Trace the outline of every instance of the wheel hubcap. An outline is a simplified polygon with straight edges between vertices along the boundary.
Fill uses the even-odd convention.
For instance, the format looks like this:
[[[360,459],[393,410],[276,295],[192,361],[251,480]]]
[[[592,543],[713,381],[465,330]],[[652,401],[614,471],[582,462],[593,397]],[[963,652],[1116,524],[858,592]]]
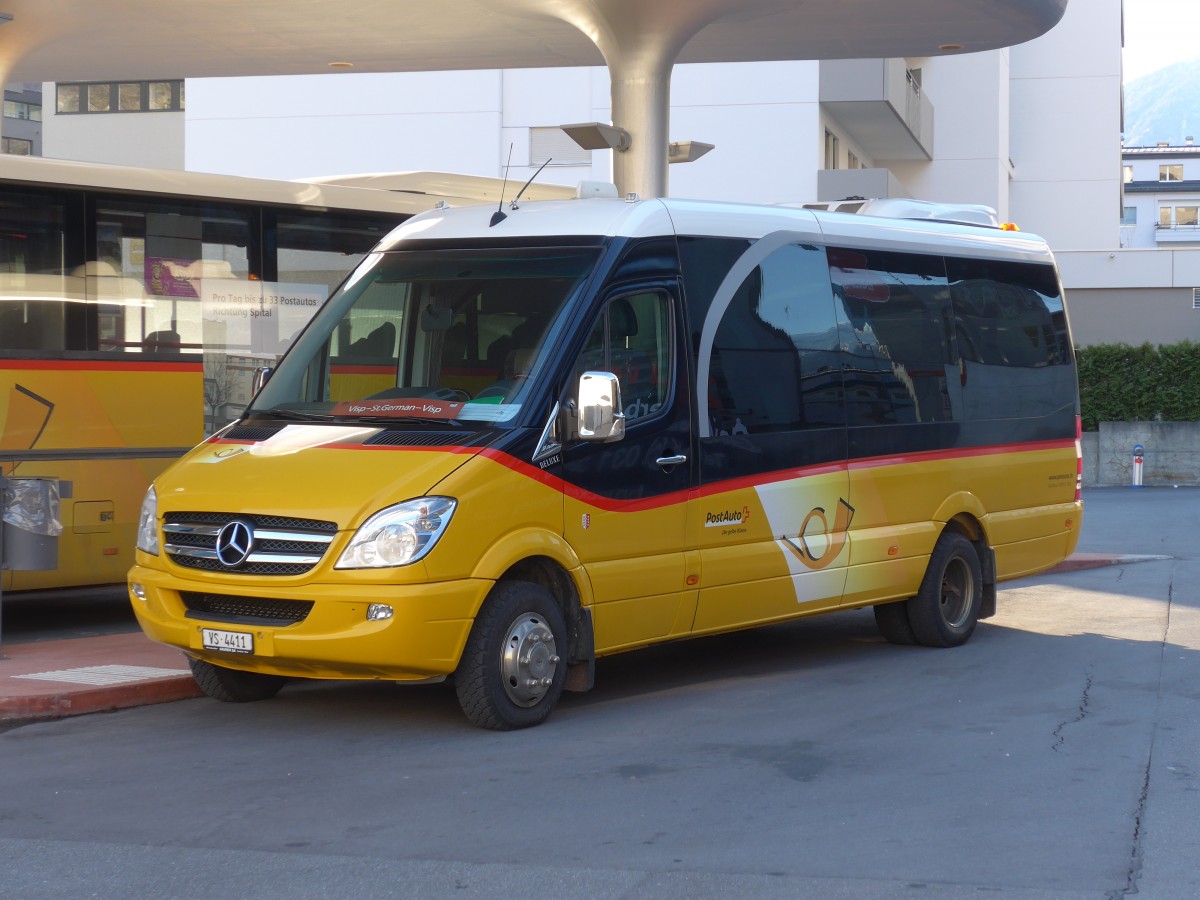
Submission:
[[[951,627],[961,627],[966,620],[974,600],[975,585],[971,570],[964,560],[955,557],[947,566],[942,578],[940,603],[943,619]]]
[[[510,627],[504,642],[500,663],[502,684],[510,700],[518,706],[529,707],[537,704],[550,691],[560,658],[556,652],[556,645],[553,633],[540,616],[527,613],[518,617]]]

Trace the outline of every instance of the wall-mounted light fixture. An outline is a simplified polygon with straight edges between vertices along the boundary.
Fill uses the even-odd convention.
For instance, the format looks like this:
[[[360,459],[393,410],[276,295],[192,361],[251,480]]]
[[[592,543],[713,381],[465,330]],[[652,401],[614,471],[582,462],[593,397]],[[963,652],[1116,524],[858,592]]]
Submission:
[[[672,164],[692,162],[714,149],[715,145],[708,143],[696,141],[681,141],[668,144],[668,162]]]
[[[628,132],[618,127],[598,122],[590,122],[558,126],[582,148],[589,150],[605,150],[610,149],[618,151],[628,150],[632,142]]]

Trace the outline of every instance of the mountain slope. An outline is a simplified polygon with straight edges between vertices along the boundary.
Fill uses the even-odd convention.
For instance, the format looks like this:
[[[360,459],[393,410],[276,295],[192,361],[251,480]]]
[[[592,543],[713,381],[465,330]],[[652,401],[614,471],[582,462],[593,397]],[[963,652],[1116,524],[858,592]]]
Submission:
[[[1178,63],[1129,82],[1125,87],[1124,146],[1152,146],[1164,140],[1174,146],[1183,145],[1187,137],[1193,137],[1200,146],[1200,57]]]

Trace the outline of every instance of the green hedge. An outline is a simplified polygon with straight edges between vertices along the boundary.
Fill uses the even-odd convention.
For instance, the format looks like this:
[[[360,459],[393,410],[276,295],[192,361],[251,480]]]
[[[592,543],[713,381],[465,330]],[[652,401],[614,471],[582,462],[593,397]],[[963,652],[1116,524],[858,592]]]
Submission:
[[[1137,346],[1122,344],[1093,345],[1077,349],[1082,421],[1084,431],[1096,431],[1100,421],[1200,421],[1200,344],[1184,341],[1176,344],[1153,346],[1148,343]]]

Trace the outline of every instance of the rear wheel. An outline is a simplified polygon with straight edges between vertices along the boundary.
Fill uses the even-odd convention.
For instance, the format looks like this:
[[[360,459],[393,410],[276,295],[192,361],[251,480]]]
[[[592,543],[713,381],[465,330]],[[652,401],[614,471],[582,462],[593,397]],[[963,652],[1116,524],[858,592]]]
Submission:
[[[189,658],[189,665],[195,679],[205,694],[212,698],[226,702],[250,702],[267,699],[277,694],[286,681],[285,677],[224,668],[201,660]]]
[[[936,544],[918,594],[906,602],[908,619],[917,642],[926,646],[949,647],[961,645],[969,639],[977,623],[981,605],[983,589],[982,571],[978,552],[969,539],[959,532],[949,531],[943,533]]]
[[[548,717],[562,692],[567,666],[560,655],[566,648],[566,628],[562,613],[553,597],[544,587],[528,582],[499,582],[488,597],[474,623],[455,677],[456,692],[463,711],[474,725],[497,730],[510,730],[539,724]]]

